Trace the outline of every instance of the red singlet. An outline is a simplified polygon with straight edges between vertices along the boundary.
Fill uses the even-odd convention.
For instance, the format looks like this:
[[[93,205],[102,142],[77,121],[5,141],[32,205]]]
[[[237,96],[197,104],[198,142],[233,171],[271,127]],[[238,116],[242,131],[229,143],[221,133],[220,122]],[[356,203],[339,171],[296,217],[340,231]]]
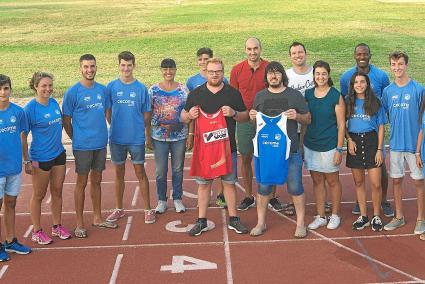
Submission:
[[[190,175],[200,177],[206,179],[212,179],[232,173],[232,161],[229,137],[225,118],[221,110],[213,114],[208,114],[201,110],[199,116],[195,122],[194,145],[191,164]]]

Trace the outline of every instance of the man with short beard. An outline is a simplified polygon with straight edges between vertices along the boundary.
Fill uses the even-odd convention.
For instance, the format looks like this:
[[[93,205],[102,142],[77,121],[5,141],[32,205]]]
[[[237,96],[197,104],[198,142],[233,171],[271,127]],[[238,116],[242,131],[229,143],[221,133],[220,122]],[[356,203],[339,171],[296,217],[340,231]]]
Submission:
[[[80,68],[82,79],[65,92],[63,103],[63,123],[65,131],[72,140],[72,147],[75,160],[75,170],[77,174],[77,180],[74,194],[77,223],[74,232],[75,236],[79,238],[87,238],[87,231],[84,227],[83,214],[85,194],[85,190],[90,173],[90,186],[93,208],[93,226],[104,228],[118,228],[117,224],[104,220],[101,214],[101,188],[102,172],[105,168],[106,154],[106,147],[108,139],[108,135],[105,116],[105,111],[110,107],[106,98],[106,87],[94,81],[97,69],[95,56],[89,54],[85,54],[80,57]]]
[[[282,65],[279,62],[273,61],[266,67],[265,74],[265,79],[267,88],[257,93],[253,104],[253,108],[249,113],[250,119],[255,122],[258,111],[268,116],[276,116],[283,113],[287,118],[286,134],[291,141],[290,152],[288,163],[288,168],[287,189],[293,200],[297,215],[297,225],[294,236],[297,238],[303,238],[308,234],[304,223],[305,209],[305,199],[304,190],[302,182],[302,158],[299,149],[299,137],[297,131],[298,123],[305,125],[311,123],[311,118],[307,104],[300,92],[288,87],[288,79]],[[252,229],[250,235],[255,236],[262,235],[266,227],[265,221],[267,205],[272,195],[272,189],[273,185],[260,184],[257,193],[257,208],[258,222],[255,228]],[[276,175],[283,175],[283,173],[277,172]],[[271,172],[277,169],[270,169]]]
[[[340,84],[341,94],[345,97],[348,95],[351,76],[357,71],[362,71],[367,74],[370,80],[371,86],[376,96],[381,99],[384,90],[390,83],[388,75],[382,70],[370,63],[372,55],[369,46],[364,43],[359,43],[354,50],[354,58],[356,62],[356,66],[352,67],[343,74],[340,79]],[[388,175],[385,162],[383,163],[381,172],[382,198],[381,207],[385,216],[390,217],[394,217],[394,211],[387,200],[388,180]],[[360,215],[360,209],[358,203],[356,203],[351,212],[356,215]],[[385,158],[385,148],[383,152]]]
[[[244,234],[248,232],[247,228],[241,223],[236,210],[236,191],[235,184],[237,179],[236,174],[236,168],[237,150],[235,136],[235,132],[236,122],[243,122],[248,120],[248,115],[242,99],[240,93],[235,89],[229,85],[223,83],[224,64],[219,58],[212,58],[207,61],[207,83],[202,85],[190,92],[184,109],[181,113],[181,118],[182,122],[187,123],[198,118],[201,110],[206,113],[210,114],[214,114],[221,110],[222,114],[225,118],[227,126],[228,137],[230,141],[231,156],[232,162],[232,172],[228,174],[220,176],[224,186],[224,194],[227,204],[229,216],[228,228],[233,230],[240,234]],[[201,177],[196,177],[196,181],[198,185],[198,218],[194,227],[189,231],[189,235],[193,236],[197,236],[208,230],[206,214],[211,194],[211,184],[214,179],[208,179]],[[212,155],[219,155],[219,153],[208,153]]]

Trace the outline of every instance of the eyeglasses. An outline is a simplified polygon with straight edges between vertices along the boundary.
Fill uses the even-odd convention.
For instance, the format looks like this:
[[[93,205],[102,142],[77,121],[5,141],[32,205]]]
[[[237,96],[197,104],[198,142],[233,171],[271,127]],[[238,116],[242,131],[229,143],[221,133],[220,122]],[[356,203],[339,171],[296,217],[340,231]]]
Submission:
[[[224,71],[222,70],[207,70],[208,75],[215,75],[213,74],[217,75],[219,75]]]
[[[282,76],[282,73],[277,71],[269,71],[268,73],[267,71],[267,76],[274,76],[279,77],[277,76]]]

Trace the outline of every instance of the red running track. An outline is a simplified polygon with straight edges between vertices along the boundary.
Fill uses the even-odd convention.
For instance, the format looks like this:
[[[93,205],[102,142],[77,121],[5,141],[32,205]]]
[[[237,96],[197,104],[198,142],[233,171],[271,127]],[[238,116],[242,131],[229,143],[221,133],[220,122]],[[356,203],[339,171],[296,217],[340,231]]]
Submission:
[[[214,207],[215,194],[211,200],[211,207],[208,212],[208,219],[215,228],[197,237],[190,237],[185,232],[189,224],[193,223],[197,216],[196,184],[185,169],[184,196],[183,200],[188,209],[187,213],[177,214],[171,208],[164,214],[158,215],[156,224],[144,224],[141,195],[137,188],[137,182],[129,161],[127,165],[126,188],[124,199],[127,216],[117,222],[121,226],[116,230],[91,228],[91,203],[88,189],[86,193],[85,222],[89,235],[88,239],[54,240],[53,244],[46,246],[37,245],[31,242],[29,235],[31,222],[28,210],[31,191],[31,178],[25,174],[22,191],[17,204],[17,236],[25,244],[35,248],[31,255],[11,255],[11,261],[0,264],[0,283],[7,283],[306,283],[425,283],[425,268],[424,243],[413,233],[416,217],[416,197],[410,176],[405,179],[404,205],[407,224],[403,228],[390,232],[374,233],[369,227],[362,231],[353,231],[350,224],[357,218],[350,213],[355,197],[351,173],[344,166],[341,171],[341,179],[343,186],[342,227],[333,231],[322,228],[314,232],[310,231],[306,239],[298,240],[293,238],[295,227],[294,219],[269,210],[267,220],[268,229],[264,235],[259,237],[240,235],[226,229],[227,211]],[[75,225],[73,206],[73,192],[75,177],[73,162],[67,162],[68,169],[64,187],[63,224],[71,230]],[[103,194],[102,205],[105,217],[114,205],[113,183],[114,179],[113,166],[108,162],[103,178],[102,190]],[[306,223],[310,223],[315,212],[311,179],[305,171],[304,182],[307,199]],[[154,177],[154,160],[147,159],[146,167],[150,183],[152,207],[156,206],[156,191]],[[50,202],[48,193],[43,204],[42,226],[48,231],[51,225]],[[251,229],[256,223],[256,212],[253,208],[240,214],[243,222]],[[280,188],[278,194],[282,200],[288,201],[288,195]],[[237,187],[238,201],[243,198],[243,187]],[[191,164],[188,158],[186,165]],[[172,207],[172,199],[168,205]]]

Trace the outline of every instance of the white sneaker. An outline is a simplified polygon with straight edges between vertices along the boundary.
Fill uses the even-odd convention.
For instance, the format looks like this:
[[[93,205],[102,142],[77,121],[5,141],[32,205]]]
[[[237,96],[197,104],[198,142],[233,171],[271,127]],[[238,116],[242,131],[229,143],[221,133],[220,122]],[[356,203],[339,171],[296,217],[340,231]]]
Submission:
[[[182,204],[182,200],[174,200],[174,204],[175,210],[177,213],[182,213],[186,211],[186,209],[183,203]]]
[[[160,214],[164,213],[167,209],[167,203],[166,201],[158,200],[158,203],[156,209],[155,207],[155,212],[159,214]]]
[[[339,227],[341,220],[341,219],[338,215],[334,214],[333,214],[329,217],[329,221],[327,225],[327,229],[335,229]]]
[[[318,228],[326,225],[327,224],[327,220],[325,216],[325,218],[323,218],[319,215],[315,215],[317,216],[314,216],[314,221],[308,225],[308,228],[312,230],[318,229]]]

